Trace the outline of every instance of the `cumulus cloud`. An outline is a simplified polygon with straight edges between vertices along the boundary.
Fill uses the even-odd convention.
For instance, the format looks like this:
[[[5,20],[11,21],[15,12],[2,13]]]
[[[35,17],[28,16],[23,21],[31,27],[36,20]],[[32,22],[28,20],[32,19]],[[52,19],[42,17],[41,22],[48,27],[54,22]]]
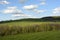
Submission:
[[[8,8],[2,11],[2,12],[6,14],[12,13],[13,14],[18,13],[22,13],[22,11],[18,9],[18,8],[14,6],[15,7],[6,7]]]
[[[37,13],[42,13],[47,11],[45,10],[40,10],[34,9],[34,12]]]
[[[5,0],[6,1],[0,1],[0,4],[9,4],[11,2],[9,2]]]
[[[2,13],[7,14],[12,14],[12,17],[18,17],[29,18],[36,18],[31,15],[24,14],[23,11],[14,6],[15,7],[7,7],[7,9],[3,10]]]
[[[16,17],[27,17],[32,15],[22,14],[15,14],[11,16]]]
[[[55,8],[53,9],[53,13],[56,13],[54,14],[59,13],[60,13],[60,7]]]
[[[22,7],[26,10],[31,11],[37,13],[42,13],[46,11],[47,10],[40,10],[36,9],[38,8],[38,5],[30,5]]]
[[[37,5],[29,5],[22,7],[27,10],[32,10],[37,8],[39,6]]]
[[[31,15],[25,14],[15,14],[11,16],[14,18],[15,17],[16,18],[17,17],[28,18],[38,18]]]
[[[40,4],[38,5],[46,5],[46,0],[39,0]]]
[[[35,17],[30,15],[28,16],[12,16],[12,18],[10,19],[14,20],[18,19],[29,18],[37,18],[39,17]]]
[[[41,5],[45,5],[46,3],[47,2],[43,1],[39,4]]]

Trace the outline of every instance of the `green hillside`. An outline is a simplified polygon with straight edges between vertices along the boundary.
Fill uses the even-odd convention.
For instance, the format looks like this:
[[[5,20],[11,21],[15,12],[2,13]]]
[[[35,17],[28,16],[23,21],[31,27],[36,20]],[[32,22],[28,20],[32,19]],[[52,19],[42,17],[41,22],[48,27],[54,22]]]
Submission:
[[[0,22],[0,40],[60,40],[60,17],[42,17],[44,18],[39,18],[31,19],[33,18],[26,19],[12,20],[8,21],[4,21]]]
[[[49,17],[37,18],[28,18],[22,19],[14,20],[2,21],[0,23],[5,23],[14,22],[25,21],[37,22],[60,22],[60,16],[52,16],[54,17]]]

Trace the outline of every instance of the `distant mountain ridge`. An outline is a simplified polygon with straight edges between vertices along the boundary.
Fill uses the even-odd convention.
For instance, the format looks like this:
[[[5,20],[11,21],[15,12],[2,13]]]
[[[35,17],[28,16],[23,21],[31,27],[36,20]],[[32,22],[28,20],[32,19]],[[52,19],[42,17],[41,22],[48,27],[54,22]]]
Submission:
[[[41,18],[41,20],[46,21],[60,21],[60,16],[54,16],[52,17],[45,17]]]
[[[60,16],[51,16],[49,17],[38,18],[29,18],[23,19],[15,20],[3,21],[0,22],[1,23],[13,22],[24,21],[30,21],[41,22],[55,22],[60,21]]]

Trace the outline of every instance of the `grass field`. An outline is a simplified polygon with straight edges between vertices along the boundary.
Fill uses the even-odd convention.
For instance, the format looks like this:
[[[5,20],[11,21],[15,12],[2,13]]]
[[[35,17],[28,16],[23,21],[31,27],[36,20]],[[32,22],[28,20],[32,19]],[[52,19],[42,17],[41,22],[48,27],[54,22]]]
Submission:
[[[38,25],[43,24],[43,25],[46,24],[60,24],[60,22],[37,22],[25,21],[19,21],[21,22],[16,22],[4,23],[0,24],[0,26],[3,25],[14,26],[15,25],[16,26],[20,26],[25,27],[26,26],[38,24]]]
[[[14,22],[4,23],[0,24],[0,36],[11,35],[13,35],[21,33],[27,33],[38,32],[51,31],[59,31],[60,29],[60,22],[37,22],[25,21],[22,21],[18,22]]]
[[[41,32],[29,33],[20,34],[14,35],[3,36],[2,38],[0,35],[0,40],[60,40],[60,31],[51,31],[49,32]]]
[[[29,21],[31,22],[27,21],[22,21],[20,22],[16,22],[2,23],[0,25],[0,40],[60,40],[60,22],[33,22]]]

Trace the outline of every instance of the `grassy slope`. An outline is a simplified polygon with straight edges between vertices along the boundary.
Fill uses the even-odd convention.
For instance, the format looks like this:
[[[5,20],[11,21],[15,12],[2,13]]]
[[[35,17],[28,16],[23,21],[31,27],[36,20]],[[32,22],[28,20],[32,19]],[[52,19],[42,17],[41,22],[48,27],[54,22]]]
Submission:
[[[60,24],[60,22],[35,22],[25,21],[22,21],[18,22],[12,22],[8,23],[0,24],[0,26],[3,25],[14,26],[20,26],[25,27],[26,26],[38,24],[39,25],[44,24],[42,25],[47,24],[51,24],[52,23],[56,24]]]
[[[60,24],[60,22],[38,22],[26,21],[18,21],[20,22],[16,22],[4,23],[0,24],[1,25],[6,25],[11,26],[15,25],[18,26],[16,25],[21,26],[27,26],[37,24],[47,24],[51,23]]]
[[[55,31],[52,31],[48,32],[42,32],[30,33],[20,34],[16,35],[12,35],[1,37],[0,36],[0,40],[60,40],[60,31],[57,31],[53,32]]]
[[[50,32],[41,32],[29,33],[19,34],[15,35],[11,35],[2,37],[0,35],[0,40],[60,40],[60,31],[54,31],[56,32],[52,31]],[[29,22],[25,21],[21,21],[19,22],[9,22],[11,23],[7,22],[9,23],[4,23],[0,24],[0,27],[2,25],[6,26],[4,25],[13,26],[22,26],[23,27],[31,25],[40,24],[44,25],[45,24],[51,23],[60,24],[60,22],[34,22],[36,21],[33,22],[29,21],[31,22],[27,21]]]
[[[60,16],[50,16],[52,17],[48,17],[38,18],[27,18],[23,19],[11,20],[4,21],[0,21],[0,25],[1,23],[5,23],[16,22],[26,21],[35,22],[60,22]]]
[[[22,31],[23,33],[28,33],[28,28],[29,28],[29,32],[35,32],[35,31],[38,32],[39,31],[40,32],[40,31],[49,31],[49,30],[52,31],[52,30],[60,30],[60,22],[27,22],[27,21],[23,21],[23,22],[10,22],[10,23],[4,23],[4,24],[0,24],[0,32],[2,33],[0,35],[2,34],[2,35],[5,35],[5,34],[8,35],[10,33],[11,35],[12,33],[15,34],[15,33],[18,34],[18,32],[17,31],[19,31],[20,34]],[[22,30],[20,31],[20,27],[23,27],[21,28]],[[38,27],[36,28],[36,27]],[[37,25],[37,26],[36,25]],[[56,26],[55,26],[56,25]],[[3,33],[3,34],[2,34]],[[7,33],[7,34],[6,33]]]

